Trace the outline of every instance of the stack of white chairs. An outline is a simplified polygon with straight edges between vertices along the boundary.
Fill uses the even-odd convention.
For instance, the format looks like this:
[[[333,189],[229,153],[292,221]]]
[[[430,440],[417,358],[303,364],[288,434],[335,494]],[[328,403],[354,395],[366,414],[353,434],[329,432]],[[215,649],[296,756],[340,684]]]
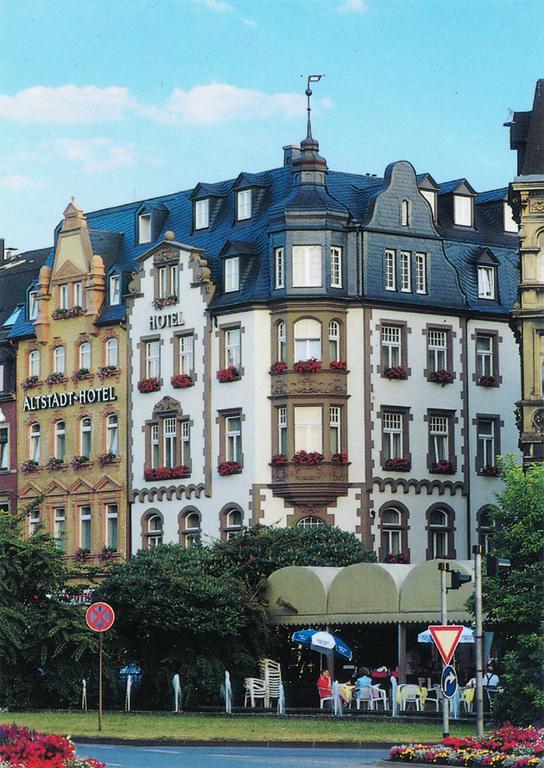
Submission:
[[[267,696],[265,682],[259,678],[244,678],[244,685],[245,694],[244,699],[244,707],[247,707],[248,700],[249,700],[251,708],[255,708],[255,704],[258,699],[263,701],[264,706],[269,706],[266,704]]]
[[[255,701],[262,700],[265,708],[269,708],[274,700],[279,701],[282,681],[280,664],[270,659],[265,659],[259,660],[259,666],[260,678],[245,678],[244,683],[245,694],[244,701],[244,707],[247,707],[248,699],[252,708],[255,707]]]

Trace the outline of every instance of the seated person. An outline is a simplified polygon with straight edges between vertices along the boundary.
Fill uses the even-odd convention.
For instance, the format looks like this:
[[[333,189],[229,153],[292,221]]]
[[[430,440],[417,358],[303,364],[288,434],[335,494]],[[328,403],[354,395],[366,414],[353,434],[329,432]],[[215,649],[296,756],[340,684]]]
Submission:
[[[372,679],[370,675],[369,669],[365,667],[360,667],[358,671],[358,676],[355,682],[355,691],[356,697],[363,687],[367,686],[372,687]],[[379,698],[379,693],[375,690],[371,688],[371,694],[372,698]]]
[[[318,689],[320,699],[333,696],[333,691],[332,689],[333,685],[329,670],[325,668],[316,682]],[[339,695],[342,702],[346,703],[348,699],[342,687],[339,687]]]
[[[492,664],[488,664],[486,672],[482,678],[482,682],[484,687],[490,687],[494,688],[498,687],[500,683],[500,679],[498,675],[494,673],[494,668]]]

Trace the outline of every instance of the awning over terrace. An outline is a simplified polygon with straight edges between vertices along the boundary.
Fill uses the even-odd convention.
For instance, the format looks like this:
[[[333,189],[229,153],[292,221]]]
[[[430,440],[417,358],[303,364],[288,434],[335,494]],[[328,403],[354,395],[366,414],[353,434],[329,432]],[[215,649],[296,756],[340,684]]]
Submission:
[[[417,565],[362,563],[342,568],[301,567],[293,566],[280,569],[270,574],[268,592],[270,622],[277,625],[318,626],[349,624],[393,623],[398,624],[421,623],[425,624],[440,623],[440,578],[436,559]],[[473,582],[448,592],[448,618],[450,622],[469,622],[471,618],[464,605],[473,591]],[[472,561],[449,561],[450,569],[473,575]]]

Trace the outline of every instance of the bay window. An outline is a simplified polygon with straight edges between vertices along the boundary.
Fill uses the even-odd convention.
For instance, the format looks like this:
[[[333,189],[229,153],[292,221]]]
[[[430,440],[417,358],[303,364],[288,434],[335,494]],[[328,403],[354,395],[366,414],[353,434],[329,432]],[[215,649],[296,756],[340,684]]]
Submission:
[[[342,248],[337,246],[331,246],[331,287],[336,288],[342,288],[343,284],[342,265]]]
[[[322,435],[322,408],[319,406],[303,406],[294,408],[295,438],[295,452],[303,450],[309,452],[315,452],[322,453],[323,448]]]
[[[285,252],[283,246],[275,249],[274,253],[275,255],[275,289],[280,289],[285,287]]]
[[[293,246],[292,253],[292,283],[293,287],[318,287],[322,286],[322,250],[320,245],[307,245],[305,246]]]
[[[330,361],[337,361],[341,359],[340,336],[340,323],[336,320],[330,320],[328,328],[329,350],[329,355]]]
[[[342,449],[341,436],[341,408],[338,406],[329,406],[329,440],[330,452],[332,455],[341,453]]]
[[[277,408],[277,429],[278,451],[279,454],[287,455],[287,408],[283,406]]]
[[[321,324],[316,320],[308,318],[299,320],[294,324],[295,362],[307,360],[314,358],[320,361],[321,357]]]
[[[385,262],[384,266],[385,272],[385,289],[389,291],[396,291],[396,252],[393,250],[386,250],[385,255]]]

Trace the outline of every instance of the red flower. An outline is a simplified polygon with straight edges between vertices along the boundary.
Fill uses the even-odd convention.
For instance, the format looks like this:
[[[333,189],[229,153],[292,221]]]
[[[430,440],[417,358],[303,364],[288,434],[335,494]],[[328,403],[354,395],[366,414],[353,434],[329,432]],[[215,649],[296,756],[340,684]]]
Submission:
[[[218,467],[218,471],[221,476],[226,476],[234,474],[242,473],[242,467],[240,463],[235,461],[225,461],[220,463]]]
[[[194,382],[191,376],[187,374],[177,374],[171,378],[171,383],[174,388],[187,388],[193,386]]]
[[[277,454],[273,456],[272,455],[271,462],[273,465],[285,464],[288,460],[286,455],[284,454]]]
[[[331,462],[335,464],[346,465],[348,462],[348,456],[346,452],[339,452],[341,453],[336,453],[331,456]]]
[[[318,464],[322,462],[324,457],[321,453],[315,452],[308,452],[304,450],[300,450],[293,456],[293,461],[298,464],[305,464],[314,465]]]
[[[452,474],[455,472],[454,467],[452,462],[448,460],[443,460],[432,464],[431,468],[431,472],[435,473],[444,474]]]
[[[388,470],[399,471],[409,471],[411,467],[411,463],[409,459],[405,458],[390,458],[385,461],[384,468]]]
[[[147,481],[186,478],[190,476],[190,468],[184,465],[180,465],[173,467],[165,467],[149,468],[144,470],[144,479]]]
[[[239,380],[241,378],[239,369],[236,366],[232,365],[225,369],[217,371],[216,376],[219,382],[222,383],[230,382]]]
[[[402,365],[391,367],[386,367],[384,370],[384,375],[387,379],[392,380],[404,380],[408,378],[408,372],[406,367]]]
[[[144,379],[138,382],[138,388],[139,392],[144,393],[159,391],[161,387],[158,378],[154,377],[148,379]]]
[[[293,370],[298,373],[315,373],[321,371],[321,361],[319,361],[315,358],[311,358],[304,361],[298,361],[293,365]]]
[[[336,370],[343,370],[343,371],[347,370],[347,364],[346,360],[340,359],[342,360],[338,360],[332,361],[330,363],[330,368]]]
[[[270,368],[270,373],[273,374],[283,374],[286,370],[287,372],[288,365],[284,362],[275,362]]]
[[[428,377],[431,382],[439,383],[443,385],[453,382],[455,378],[455,374],[452,372],[445,369],[438,369],[440,370],[430,372]]]

